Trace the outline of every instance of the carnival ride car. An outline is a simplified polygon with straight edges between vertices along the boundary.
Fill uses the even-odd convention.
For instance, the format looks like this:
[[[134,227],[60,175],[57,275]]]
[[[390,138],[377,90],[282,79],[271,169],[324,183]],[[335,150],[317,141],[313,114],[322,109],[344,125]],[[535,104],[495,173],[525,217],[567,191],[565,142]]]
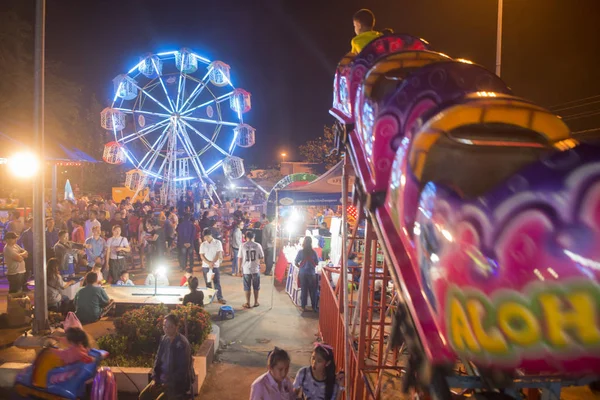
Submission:
[[[359,201],[383,245],[396,287],[403,299],[396,315],[397,331],[411,353],[405,382],[417,390],[426,390],[435,399],[449,399],[454,366],[461,362],[478,381],[479,397],[512,398],[520,396],[513,388],[516,376],[551,376],[553,380],[569,379],[584,383],[596,379],[600,370],[600,324],[599,320],[600,278],[600,152],[593,140],[577,140],[557,115],[514,95],[498,77],[479,66],[421,48],[388,47],[372,56],[379,42],[393,42],[389,36],[371,42],[354,60],[347,56],[341,61],[334,83],[334,100],[331,112],[338,120],[338,133],[357,174]],[[426,43],[415,38],[411,41],[400,35],[404,42]]]
[[[14,388],[16,394],[26,399],[41,399],[72,400],[84,397],[86,393],[86,383],[93,379],[90,398],[94,400],[117,400],[116,389],[116,383],[110,368],[104,367],[99,367],[101,361],[107,357],[108,353],[102,350],[90,349],[88,354],[94,360],[89,363],[80,362],[67,365],[63,364],[62,360],[48,348],[41,350],[34,363],[17,376]]]

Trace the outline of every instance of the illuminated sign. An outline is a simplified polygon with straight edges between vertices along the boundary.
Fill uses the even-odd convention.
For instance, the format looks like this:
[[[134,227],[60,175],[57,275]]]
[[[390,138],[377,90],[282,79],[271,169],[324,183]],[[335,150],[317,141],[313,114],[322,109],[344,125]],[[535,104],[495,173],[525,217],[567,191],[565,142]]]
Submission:
[[[549,349],[554,352],[567,354],[593,348],[600,348],[600,328],[598,324],[598,311],[600,299],[600,287],[588,281],[577,280],[568,283],[544,285],[537,283],[526,288],[522,293],[512,290],[498,290],[491,297],[475,289],[460,289],[455,286],[449,288],[446,307],[447,336],[453,349],[460,354],[467,354],[475,358],[516,358],[521,354],[542,354],[542,350]]]

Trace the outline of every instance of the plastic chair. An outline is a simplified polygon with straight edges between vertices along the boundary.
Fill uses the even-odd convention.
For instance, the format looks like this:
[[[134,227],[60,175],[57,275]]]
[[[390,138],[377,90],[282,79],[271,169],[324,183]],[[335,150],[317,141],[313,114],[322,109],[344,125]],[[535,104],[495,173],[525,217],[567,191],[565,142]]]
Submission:
[[[232,320],[235,316],[235,312],[232,306],[226,305],[224,305],[220,307],[218,314],[221,320],[227,319],[230,315]]]

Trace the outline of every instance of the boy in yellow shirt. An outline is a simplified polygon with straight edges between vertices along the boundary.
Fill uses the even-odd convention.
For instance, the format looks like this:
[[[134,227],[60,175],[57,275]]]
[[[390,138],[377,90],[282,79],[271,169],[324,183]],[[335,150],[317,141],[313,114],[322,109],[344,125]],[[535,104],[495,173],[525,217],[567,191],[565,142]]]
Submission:
[[[354,54],[358,54],[367,44],[381,35],[381,33],[374,30],[375,20],[374,14],[369,9],[362,9],[354,14],[353,19],[354,28],[356,36],[351,41],[351,52]]]

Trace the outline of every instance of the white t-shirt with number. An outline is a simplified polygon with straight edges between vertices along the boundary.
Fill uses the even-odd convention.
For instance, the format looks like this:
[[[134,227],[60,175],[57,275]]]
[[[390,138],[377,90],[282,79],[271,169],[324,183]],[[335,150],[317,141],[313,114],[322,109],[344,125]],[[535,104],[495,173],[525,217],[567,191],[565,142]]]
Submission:
[[[251,241],[246,241],[241,247],[238,254],[238,258],[241,259],[241,262],[243,274],[251,274],[260,272],[260,260],[264,258],[264,253],[261,245],[255,242]]]

